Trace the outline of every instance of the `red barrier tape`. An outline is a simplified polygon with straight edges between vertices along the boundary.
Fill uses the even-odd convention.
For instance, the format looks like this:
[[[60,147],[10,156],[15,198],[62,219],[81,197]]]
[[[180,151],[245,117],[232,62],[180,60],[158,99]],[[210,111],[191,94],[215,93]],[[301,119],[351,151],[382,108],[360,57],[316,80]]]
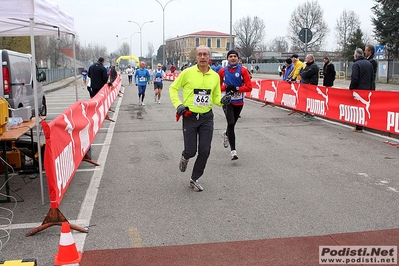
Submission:
[[[395,134],[399,134],[399,106],[397,103],[399,99],[399,93],[390,91],[352,90],[341,88],[335,88],[306,84],[294,83],[290,83],[280,80],[252,80],[253,91],[246,93],[246,97],[304,112],[342,122],[359,125],[378,130]]]
[[[166,73],[164,80],[165,78],[165,80],[174,81],[179,74],[177,73]]]
[[[42,124],[46,140],[46,144],[44,162],[49,191],[50,203],[50,208],[58,208],[59,205],[77,169],[99,130],[113,102],[118,95],[121,85],[121,79],[120,74],[111,86],[105,85],[92,99],[84,101],[79,101],[75,103],[68,108],[60,115],[50,122],[43,121]]]

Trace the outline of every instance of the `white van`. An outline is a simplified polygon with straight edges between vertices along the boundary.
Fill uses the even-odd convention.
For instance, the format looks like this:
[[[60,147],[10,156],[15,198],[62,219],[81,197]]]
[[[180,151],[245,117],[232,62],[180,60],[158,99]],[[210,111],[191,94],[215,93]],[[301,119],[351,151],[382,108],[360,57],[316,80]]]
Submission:
[[[39,72],[36,65],[36,72],[32,73],[31,68],[32,56],[29,54],[25,54],[8,50],[0,50],[2,66],[2,70],[0,73],[0,96],[4,97],[9,102],[9,108],[15,109],[28,106],[31,106],[32,112],[32,117],[34,114],[34,89],[37,89],[37,94],[39,106],[39,115],[45,116],[47,112],[46,100],[42,86],[42,82],[46,80],[46,76],[44,72]],[[33,83],[33,78],[37,79],[38,88],[34,88]]]

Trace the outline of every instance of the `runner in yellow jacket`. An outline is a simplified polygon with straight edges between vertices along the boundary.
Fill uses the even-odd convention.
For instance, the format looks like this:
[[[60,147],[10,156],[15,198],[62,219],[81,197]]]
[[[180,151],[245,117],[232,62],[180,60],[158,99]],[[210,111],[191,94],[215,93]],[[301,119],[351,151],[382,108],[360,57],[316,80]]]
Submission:
[[[176,110],[176,119],[182,116],[182,120],[184,143],[184,149],[179,164],[179,170],[185,173],[189,159],[195,156],[197,152],[197,144],[198,146],[198,155],[195,162],[190,180],[190,185],[194,191],[199,192],[203,190],[202,186],[197,181],[203,174],[210,152],[214,126],[214,116],[212,111],[213,105],[221,106],[230,102],[231,96],[229,95],[221,96],[220,82],[219,75],[210,68],[208,63],[210,58],[210,49],[203,45],[197,47],[196,54],[197,64],[184,70],[169,87],[169,92],[171,101]],[[183,87],[183,102],[179,97],[178,91]]]

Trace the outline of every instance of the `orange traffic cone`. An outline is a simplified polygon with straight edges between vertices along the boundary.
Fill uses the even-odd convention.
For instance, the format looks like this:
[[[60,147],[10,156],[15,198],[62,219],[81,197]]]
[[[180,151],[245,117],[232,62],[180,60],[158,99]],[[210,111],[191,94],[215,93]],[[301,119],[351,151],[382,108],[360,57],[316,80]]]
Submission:
[[[81,252],[78,252],[71,232],[70,227],[68,222],[63,222],[62,224],[60,240],[59,245],[58,254],[54,255],[54,265],[59,265],[72,264],[77,263],[81,261],[82,256]]]

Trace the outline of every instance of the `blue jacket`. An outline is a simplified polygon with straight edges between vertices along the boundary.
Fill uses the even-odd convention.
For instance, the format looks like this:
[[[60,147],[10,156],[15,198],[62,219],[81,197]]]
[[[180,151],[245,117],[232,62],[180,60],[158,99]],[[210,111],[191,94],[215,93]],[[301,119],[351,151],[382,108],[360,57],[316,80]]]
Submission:
[[[140,86],[145,86],[148,84],[146,83],[151,81],[151,77],[149,71],[146,69],[144,69],[138,68],[135,73],[134,78],[134,82]]]
[[[286,81],[293,70],[294,69],[294,65],[292,62],[292,64],[285,68],[285,72],[283,76],[283,80]]]

